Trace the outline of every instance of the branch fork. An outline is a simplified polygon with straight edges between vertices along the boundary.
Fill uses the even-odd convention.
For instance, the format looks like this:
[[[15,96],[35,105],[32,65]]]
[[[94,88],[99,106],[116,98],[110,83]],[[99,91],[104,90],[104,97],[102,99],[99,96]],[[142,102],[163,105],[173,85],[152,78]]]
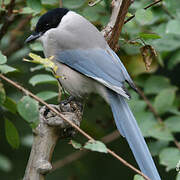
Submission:
[[[52,169],[51,160],[53,151],[55,146],[58,139],[61,139],[74,136],[76,134],[76,130],[73,128],[66,122],[60,117],[58,115],[51,111],[45,106],[43,106],[40,110],[40,120],[39,125],[35,128],[33,132],[34,138],[32,147],[28,163],[23,180],[43,180],[45,179],[45,175],[51,171]],[[65,105],[63,104],[57,105],[50,105],[54,108],[60,112],[68,119],[73,123],[79,126],[82,119],[82,113],[75,102],[71,102]]]

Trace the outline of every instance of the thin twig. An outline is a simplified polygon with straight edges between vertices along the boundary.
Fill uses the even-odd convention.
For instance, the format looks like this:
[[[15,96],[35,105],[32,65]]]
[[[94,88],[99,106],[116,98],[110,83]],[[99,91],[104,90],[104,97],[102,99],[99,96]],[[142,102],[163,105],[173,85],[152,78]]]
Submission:
[[[148,99],[145,95],[144,92],[139,89],[141,88],[137,88],[137,90],[140,95],[144,100],[148,106],[150,110],[154,115],[160,124],[164,123],[163,122],[163,121],[159,116],[157,112]]]
[[[12,56],[10,55],[17,51],[21,49],[22,47],[23,49],[24,44],[21,43],[17,41],[13,42],[9,47],[10,48],[5,49],[3,52],[3,54],[7,56],[7,57]]]
[[[53,167],[51,171],[51,172],[56,170],[57,169],[61,168],[66,165],[73,162],[74,161],[75,161],[80,158],[81,158],[89,152],[90,151],[88,151],[84,149],[83,150],[75,152],[69,155],[68,155],[64,158],[55,162],[53,165]],[[117,139],[117,137],[118,139],[120,135],[119,131],[115,130],[115,131],[107,135],[102,138],[101,137],[101,141],[102,141],[107,144],[108,143],[109,143]]]
[[[163,0],[159,0],[157,1],[156,1],[150,4],[143,9],[145,10],[157,4]]]
[[[165,127],[165,124],[163,124],[163,121],[161,117],[160,117],[155,109],[151,103],[148,99],[143,92],[144,91],[139,90],[141,89],[137,87],[137,90],[140,95],[144,100],[148,106],[149,110],[153,113],[159,123],[164,125]],[[174,143],[179,150],[180,150],[180,144],[174,137]]]
[[[59,7],[62,8],[63,6],[63,4],[62,0],[59,0]]]
[[[146,10],[151,7],[157,4],[163,0],[159,0],[157,1],[156,1],[150,4],[143,9]],[[124,21],[124,25],[125,24],[135,17],[135,15],[130,16],[127,20]]]
[[[11,0],[8,6],[7,7],[8,12],[7,13],[5,17],[6,20],[5,21],[1,28],[0,33],[0,41],[8,29],[9,27],[13,22],[15,15],[13,15],[13,9],[15,5],[15,0]]]
[[[119,156],[115,153],[109,149],[108,148],[108,153],[109,153],[124,164],[125,165],[132,169],[133,170],[137,173],[144,177],[146,180],[151,180],[149,178],[140,171],[138,170],[133,166],[128,163],[126,162],[128,161],[126,161]]]
[[[77,130],[84,136],[88,139],[90,140],[94,140],[94,139],[81,129],[76,125],[67,119],[66,120],[65,116],[52,107],[44,101],[29,91],[23,87],[16,83],[4,76],[5,75],[0,74],[0,78],[4,79],[6,81],[18,89],[25,93],[25,94],[30,96],[37,101],[42,104],[49,108],[50,110],[58,115],[65,121],[68,123]]]
[[[175,138],[174,142],[178,149],[180,150],[180,144]]]
[[[107,42],[111,39],[112,30],[116,22],[116,21],[118,14],[119,11],[123,0],[118,0],[120,1],[114,0],[112,0],[111,7],[112,5],[112,11],[110,19],[107,25],[106,26],[101,32],[105,38]]]
[[[162,3],[162,8],[168,16],[170,16],[171,19],[175,19],[176,17],[170,13],[166,6],[163,4]]]
[[[40,103],[44,105],[48,108],[53,112],[55,113],[65,121],[68,123],[78,131],[84,136],[88,139],[90,140],[94,140],[94,138],[93,138],[84,131],[81,129],[79,127],[69,120],[65,118],[66,117],[54,108],[38,97],[23,87],[16,83],[11,80],[3,75],[4,74],[0,74],[0,78],[1,78],[18,89],[20,90],[27,95],[28,95]],[[116,154],[116,153],[109,149],[107,149],[108,153],[110,154],[117,159],[123,163],[123,164],[131,169],[142,176],[147,180],[151,180],[139,170],[137,169],[126,161]]]
[[[102,1],[103,0],[96,0],[94,1],[89,1],[88,5],[92,7],[96,5]]]
[[[23,47],[24,45],[25,44],[21,43],[17,40],[17,35],[15,34],[22,30],[26,27],[27,23],[29,23],[29,22],[32,17],[31,15],[30,15],[26,17],[21,20],[18,25],[11,33],[12,34],[11,37],[11,46],[10,44],[9,48],[5,49],[3,52],[3,54],[7,56],[7,57],[11,55],[13,53],[17,51]]]
[[[16,40],[18,32],[25,28],[27,24],[28,24],[32,17],[32,15],[31,15],[24,17],[18,24],[16,28],[14,28],[11,32],[12,36],[11,34],[11,42],[15,42],[13,41]]]
[[[54,171],[63,167],[81,158],[89,152],[86,150],[82,150],[80,151],[81,150],[77,151],[68,155],[64,158],[56,161],[56,162],[52,164],[52,168],[51,172],[55,172]]]
[[[108,143],[109,143],[115,140],[120,137],[120,134],[118,130],[116,130],[111,133],[103,137],[101,140],[102,141],[107,144]]]

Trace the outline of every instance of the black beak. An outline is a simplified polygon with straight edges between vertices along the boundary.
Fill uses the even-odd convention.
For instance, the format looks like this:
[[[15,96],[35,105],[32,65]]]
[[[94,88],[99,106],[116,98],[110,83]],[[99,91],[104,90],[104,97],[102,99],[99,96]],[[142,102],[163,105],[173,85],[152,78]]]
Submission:
[[[25,43],[28,43],[33,41],[39,38],[42,34],[42,32],[34,32],[33,34],[28,37],[25,41]]]

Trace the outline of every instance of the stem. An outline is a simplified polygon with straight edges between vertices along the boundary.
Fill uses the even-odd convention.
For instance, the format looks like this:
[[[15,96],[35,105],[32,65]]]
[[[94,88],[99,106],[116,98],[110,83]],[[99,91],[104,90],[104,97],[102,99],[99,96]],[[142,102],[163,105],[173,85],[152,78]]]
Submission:
[[[109,41],[108,42],[108,43],[111,48],[111,49],[115,50],[117,46],[120,34],[122,30],[122,26],[124,25],[124,20],[128,11],[128,9],[132,2],[131,0],[123,0],[121,4],[121,6],[117,16],[115,24],[112,30],[111,37]]]
[[[13,9],[15,5],[15,0],[11,0],[7,7],[8,12],[7,13],[5,17],[4,16],[5,20],[5,21],[0,30],[0,41],[2,38],[6,33],[9,27],[13,22],[15,16],[11,13],[13,13]]]
[[[66,156],[66,157],[57,161],[53,164],[53,167],[51,172],[52,172],[60,168],[61,168],[66,165],[73,162],[87,154],[90,151],[83,149],[80,151],[78,151]],[[119,139],[120,134],[118,130],[116,130],[111,133],[107,135],[102,138],[101,137],[101,141],[102,141],[107,144],[108,143],[109,143],[117,139],[118,137]]]
[[[163,0],[159,0],[157,1],[156,1],[150,4],[143,9],[146,10],[155,5],[161,2]],[[124,21],[124,25],[125,24],[135,17],[135,15],[130,16],[127,20]]]

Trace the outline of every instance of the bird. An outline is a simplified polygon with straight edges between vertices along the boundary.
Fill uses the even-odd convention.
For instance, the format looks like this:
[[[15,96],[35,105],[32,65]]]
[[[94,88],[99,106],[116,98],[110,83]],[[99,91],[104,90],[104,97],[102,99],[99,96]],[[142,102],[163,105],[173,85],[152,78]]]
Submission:
[[[115,123],[121,135],[126,138],[138,165],[142,172],[152,180],[159,180],[161,179],[153,160],[143,136],[139,128],[135,118],[129,107],[126,99],[130,99],[130,95],[125,85],[126,81],[132,89],[137,90],[134,83],[123,64],[117,55],[109,46],[101,32],[90,22],[85,18],[77,13],[66,8],[57,8],[50,10],[41,16],[36,24],[34,32],[25,40],[26,44],[36,40],[42,43],[44,53],[45,57],[53,57],[53,62],[57,65],[58,69],[55,73],[58,75],[61,86],[73,97],[80,99],[86,98],[89,93],[98,93],[107,103],[111,108]]]

